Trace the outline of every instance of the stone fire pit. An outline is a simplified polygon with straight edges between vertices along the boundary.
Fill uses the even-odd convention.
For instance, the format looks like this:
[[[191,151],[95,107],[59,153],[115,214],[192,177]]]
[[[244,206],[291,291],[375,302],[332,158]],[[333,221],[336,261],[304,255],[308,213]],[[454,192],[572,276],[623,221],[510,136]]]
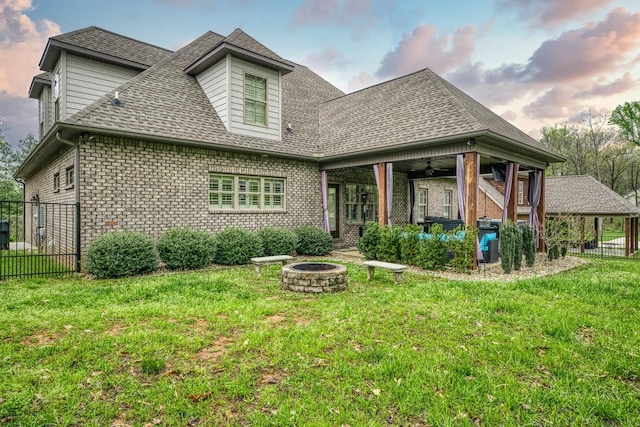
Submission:
[[[348,283],[348,279],[347,270],[345,266],[337,264],[316,262],[291,263],[282,267],[281,278],[282,289],[300,292],[316,293],[327,292],[336,292],[346,290]]]

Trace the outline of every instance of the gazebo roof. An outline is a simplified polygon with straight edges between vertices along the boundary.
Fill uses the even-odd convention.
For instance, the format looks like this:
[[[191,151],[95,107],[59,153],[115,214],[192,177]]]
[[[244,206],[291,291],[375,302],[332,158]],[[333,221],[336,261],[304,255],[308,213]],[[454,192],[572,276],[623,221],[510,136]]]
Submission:
[[[550,177],[546,178],[546,201],[545,205],[547,214],[570,214],[588,216],[635,216],[640,214],[640,209],[621,196],[592,177],[584,175],[570,176]]]

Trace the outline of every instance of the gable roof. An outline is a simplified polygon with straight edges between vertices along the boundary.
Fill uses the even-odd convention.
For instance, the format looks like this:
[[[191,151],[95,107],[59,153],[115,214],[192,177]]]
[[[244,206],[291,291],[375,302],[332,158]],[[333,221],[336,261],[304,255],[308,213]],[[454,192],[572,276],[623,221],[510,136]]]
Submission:
[[[583,175],[579,176],[546,177],[546,212],[552,214],[570,214],[590,216],[609,216],[636,215],[640,214],[640,209],[618,194],[590,176]]]
[[[355,92],[322,104],[320,110],[320,130],[324,153],[329,156],[360,152],[364,153],[381,147],[401,149],[410,143],[437,141],[447,138],[464,137],[484,134],[501,138],[545,154],[556,161],[560,158],[539,143],[430,70],[426,69]]]
[[[172,51],[111,32],[97,27],[93,26],[66,33],[50,38],[40,61],[40,69],[44,71],[53,71],[62,50],[68,50],[80,55],[137,69],[143,70],[167,57]]]
[[[45,86],[51,86],[51,82],[52,74],[48,72],[44,72],[37,75],[33,78],[28,93],[30,98],[38,99],[41,93]]]
[[[284,128],[282,141],[270,140],[234,134],[227,131],[201,87],[195,78],[183,72],[184,68],[222,42],[225,38],[213,32],[209,32],[138,75],[117,89],[123,107],[112,106],[113,94],[107,94],[94,103],[67,119],[65,123],[98,130],[112,131],[124,135],[179,141],[186,144],[260,152],[311,158],[317,145],[317,113],[320,102],[341,95],[340,91],[304,67],[292,66],[293,72],[283,78],[283,121],[304,118],[295,124],[296,130],[289,134]]]

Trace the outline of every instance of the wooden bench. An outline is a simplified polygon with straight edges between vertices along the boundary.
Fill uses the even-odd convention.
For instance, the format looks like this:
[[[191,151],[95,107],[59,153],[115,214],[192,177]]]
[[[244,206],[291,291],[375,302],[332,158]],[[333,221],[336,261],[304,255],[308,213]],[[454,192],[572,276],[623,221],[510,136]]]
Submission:
[[[402,279],[403,273],[407,268],[407,266],[399,264],[390,263],[378,261],[364,261],[362,264],[368,268],[368,280],[373,279],[375,270],[375,268],[380,268],[389,270],[394,273],[395,283],[400,284],[402,283]]]
[[[276,263],[281,262],[283,266],[289,261],[293,259],[293,257],[288,255],[278,255],[274,256],[270,256],[260,257],[251,258],[251,262],[255,265],[256,273],[259,277],[261,274],[261,266],[268,264]]]

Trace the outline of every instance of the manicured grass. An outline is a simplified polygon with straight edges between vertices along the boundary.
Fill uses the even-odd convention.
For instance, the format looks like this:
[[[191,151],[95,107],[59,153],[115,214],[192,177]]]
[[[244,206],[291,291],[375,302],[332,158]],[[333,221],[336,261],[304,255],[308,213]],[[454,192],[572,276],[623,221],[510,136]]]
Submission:
[[[10,277],[25,274],[29,274],[33,276],[46,275],[57,275],[60,273],[70,272],[74,271],[75,261],[75,255],[52,255],[45,253],[40,253],[36,250],[22,250],[0,251],[0,281]]]
[[[349,263],[350,289],[341,294],[311,295],[280,291],[278,266],[265,267],[261,278],[255,277],[253,266],[122,280],[40,279],[0,283],[0,424],[15,425],[352,425],[579,425],[636,426],[640,417],[640,263],[626,261],[597,261],[592,265],[552,277],[509,282],[461,282],[406,273],[403,285],[394,285],[392,274],[377,270],[375,280],[366,283],[366,270]]]

